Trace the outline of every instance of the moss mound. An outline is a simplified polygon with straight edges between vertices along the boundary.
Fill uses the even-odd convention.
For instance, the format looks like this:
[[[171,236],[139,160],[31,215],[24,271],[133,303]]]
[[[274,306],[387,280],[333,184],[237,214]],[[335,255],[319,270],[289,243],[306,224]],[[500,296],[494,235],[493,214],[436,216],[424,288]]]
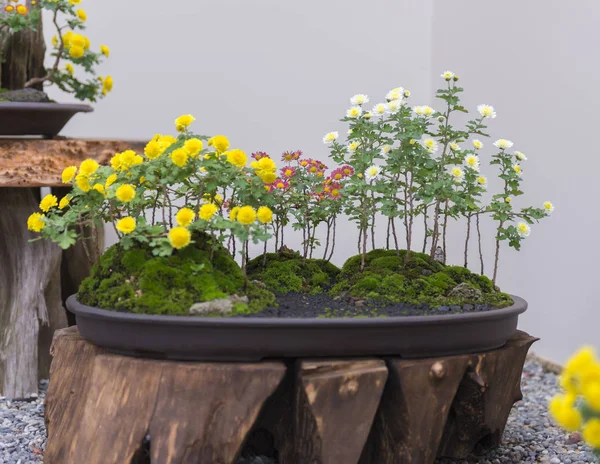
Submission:
[[[148,249],[140,248],[125,250],[117,244],[109,248],[92,268],[91,275],[82,282],[78,294],[78,300],[84,304],[110,310],[149,314],[187,315],[190,307],[195,303],[209,301],[235,294],[248,296],[250,304],[236,304],[230,316],[259,311],[275,304],[275,296],[270,292],[252,285],[243,290],[244,282],[242,271],[231,255],[222,247],[214,251],[212,259],[208,241],[200,237],[191,245],[168,257],[154,257]]]
[[[325,260],[319,259],[303,259],[299,253],[291,251],[284,251],[276,253],[267,253],[266,258],[261,255],[249,261],[247,268],[249,279],[259,281],[265,284],[266,288],[277,293],[299,292],[313,294],[321,293],[330,288],[340,271],[336,266]]]
[[[361,256],[357,255],[347,260],[337,278],[336,283],[329,293],[333,296],[348,295],[355,298],[380,301],[386,303],[429,304],[432,308],[444,305],[479,304],[487,304],[494,307],[505,307],[514,303],[509,295],[495,291],[493,283],[489,278],[474,273],[463,267],[446,265],[430,259],[429,255],[413,252],[407,266],[404,265],[405,251],[401,251],[377,249],[367,253],[365,270],[360,272]],[[449,295],[461,283],[463,289],[469,289],[481,297],[458,297]]]

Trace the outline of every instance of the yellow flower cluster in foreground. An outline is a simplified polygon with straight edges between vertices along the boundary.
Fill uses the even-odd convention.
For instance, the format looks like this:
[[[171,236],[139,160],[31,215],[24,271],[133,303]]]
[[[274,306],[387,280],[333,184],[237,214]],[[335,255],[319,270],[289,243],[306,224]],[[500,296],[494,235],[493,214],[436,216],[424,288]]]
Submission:
[[[584,439],[593,449],[600,450],[600,363],[591,347],[585,347],[575,354],[568,362],[560,378],[560,383],[565,392],[555,396],[550,402],[549,407],[551,414],[561,426],[571,431],[582,430]]]

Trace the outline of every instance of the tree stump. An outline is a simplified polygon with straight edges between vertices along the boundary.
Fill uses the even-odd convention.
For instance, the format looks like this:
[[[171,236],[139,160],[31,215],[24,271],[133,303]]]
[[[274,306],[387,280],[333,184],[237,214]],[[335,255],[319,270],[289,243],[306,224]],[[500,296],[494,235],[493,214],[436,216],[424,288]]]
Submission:
[[[46,421],[48,436],[45,463],[160,464],[190,463],[225,464],[249,463],[256,456],[264,456],[279,464],[431,464],[439,456],[462,458],[474,450],[484,451],[498,444],[513,403],[520,399],[520,376],[528,349],[536,339],[520,331],[502,348],[485,353],[430,359],[404,359],[290,360],[253,363],[212,363],[165,361],[135,358],[112,354],[83,340],[73,327],[56,332],[52,350],[54,357],[46,403]]]
[[[66,166],[78,164],[89,156],[106,165],[113,153],[131,148],[141,150],[144,144],[124,141],[94,141],[59,139],[52,140],[30,139],[0,139],[0,208],[3,213],[0,217],[0,396],[21,397],[37,391],[38,378],[48,378],[50,363],[50,344],[55,330],[67,326],[66,313],[63,306],[65,299],[75,291],[104,247],[103,229],[84,228],[84,235],[90,236],[86,248],[81,241],[65,253],[52,243],[41,240],[28,243],[37,236],[27,230],[27,218],[33,212],[39,210],[40,186],[57,187],[56,193],[61,195],[69,192],[61,182],[61,172]]]

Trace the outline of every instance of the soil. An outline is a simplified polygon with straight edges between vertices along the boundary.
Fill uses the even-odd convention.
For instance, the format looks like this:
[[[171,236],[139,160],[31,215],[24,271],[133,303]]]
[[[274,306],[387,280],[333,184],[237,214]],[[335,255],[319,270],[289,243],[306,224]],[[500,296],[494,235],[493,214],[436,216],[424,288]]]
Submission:
[[[277,294],[276,297],[279,307],[269,307],[257,313],[244,315],[240,317],[317,318],[344,317],[364,318],[369,317],[397,317],[435,315],[446,315],[487,311],[498,309],[486,304],[471,304],[444,306],[433,308],[426,304],[384,303],[366,300],[359,300],[349,297],[344,298],[332,297],[325,293],[313,295],[296,292],[292,292],[284,294]]]

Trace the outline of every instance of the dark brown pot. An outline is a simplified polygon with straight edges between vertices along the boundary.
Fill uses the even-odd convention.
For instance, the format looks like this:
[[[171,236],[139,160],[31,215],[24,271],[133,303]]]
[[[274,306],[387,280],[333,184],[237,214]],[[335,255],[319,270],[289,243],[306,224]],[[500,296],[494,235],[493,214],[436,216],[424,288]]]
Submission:
[[[78,104],[38,103],[16,102],[0,102],[0,136],[20,136],[29,135],[42,136],[46,138],[52,138],[59,134],[68,121],[78,112],[90,112],[94,110],[90,105]]]
[[[164,359],[191,360],[259,361],[264,358],[392,356],[420,358],[487,351],[503,346],[516,331],[519,314],[527,310],[527,303],[519,297],[514,297],[514,306],[483,312],[436,316],[416,316],[377,318],[317,318],[313,319],[275,318],[209,318],[186,316],[167,316],[124,313],[81,305],[73,294],[67,301],[67,308],[76,315],[77,325],[81,334],[86,340],[120,354]]]

